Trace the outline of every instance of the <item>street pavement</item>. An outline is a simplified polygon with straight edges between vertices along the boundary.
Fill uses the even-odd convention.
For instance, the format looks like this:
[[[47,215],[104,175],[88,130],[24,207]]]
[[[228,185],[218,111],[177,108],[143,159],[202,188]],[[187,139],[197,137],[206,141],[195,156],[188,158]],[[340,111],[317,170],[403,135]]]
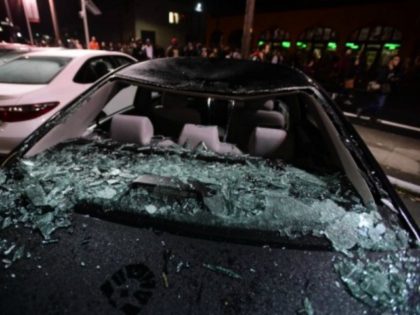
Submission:
[[[376,123],[374,128],[370,127],[368,122],[362,121],[357,122],[353,119],[354,126],[388,176],[391,176],[405,182],[412,184],[412,186],[420,188],[420,133],[418,138],[405,136],[377,129],[378,125]],[[420,196],[415,193],[396,188],[406,206],[420,227]]]
[[[387,174],[391,176],[420,186],[420,140],[383,131],[359,125],[354,126],[363,139],[377,160],[382,166]]]

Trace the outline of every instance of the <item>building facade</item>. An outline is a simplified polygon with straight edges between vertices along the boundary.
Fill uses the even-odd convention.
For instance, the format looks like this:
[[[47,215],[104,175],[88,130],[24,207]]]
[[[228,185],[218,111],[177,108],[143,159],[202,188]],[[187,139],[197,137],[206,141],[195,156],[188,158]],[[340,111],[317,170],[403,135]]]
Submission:
[[[313,51],[314,49],[343,51],[347,49],[363,50],[371,60],[378,56],[383,59],[390,54],[399,53],[402,57],[412,59],[420,55],[420,0],[403,0],[390,2],[339,6],[329,8],[307,9],[262,13],[255,13],[253,33],[253,47],[268,41],[276,45],[281,49],[294,52],[301,50]],[[236,46],[242,33],[243,15],[238,16],[208,17],[207,28],[207,44],[211,45],[218,41],[225,45]]]
[[[167,46],[174,37],[182,44],[189,40],[199,41],[204,40],[205,34],[205,20],[202,13],[194,10],[194,1],[165,0],[153,1],[135,0],[133,8],[134,12],[134,29],[135,37],[144,39],[148,38],[156,44],[160,46]]]

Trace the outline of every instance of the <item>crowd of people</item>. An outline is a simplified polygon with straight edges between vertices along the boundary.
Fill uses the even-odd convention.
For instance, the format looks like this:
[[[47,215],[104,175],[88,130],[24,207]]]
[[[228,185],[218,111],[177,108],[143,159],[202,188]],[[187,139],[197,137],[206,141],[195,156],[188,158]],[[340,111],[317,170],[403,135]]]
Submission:
[[[298,68],[314,78],[330,91],[341,93],[347,93],[358,90],[371,93],[373,97],[371,102],[366,108],[357,110],[359,114],[368,111],[375,115],[379,112],[384,105],[388,95],[398,90],[402,84],[416,90],[415,86],[420,86],[420,55],[411,64],[407,61],[403,62],[397,54],[387,56],[386,61],[379,53],[375,60],[368,65],[367,56],[363,48],[359,51],[347,50],[342,54],[336,51],[322,50],[318,48],[310,50],[295,50],[292,54],[290,50],[273,47],[270,43],[257,46],[251,53],[249,59],[255,61],[290,65]],[[105,42],[98,42],[96,38],[92,36],[88,49],[100,49],[114,51],[120,51],[131,55],[140,61],[157,58],[185,56],[189,57],[220,58],[242,59],[240,49],[221,45],[215,45],[210,48],[199,42],[187,42],[185,46],[180,45],[177,38],[172,38],[169,44],[166,48],[156,45],[149,39],[138,39],[123,43]],[[79,40],[71,39],[67,43],[69,48],[83,48]]]

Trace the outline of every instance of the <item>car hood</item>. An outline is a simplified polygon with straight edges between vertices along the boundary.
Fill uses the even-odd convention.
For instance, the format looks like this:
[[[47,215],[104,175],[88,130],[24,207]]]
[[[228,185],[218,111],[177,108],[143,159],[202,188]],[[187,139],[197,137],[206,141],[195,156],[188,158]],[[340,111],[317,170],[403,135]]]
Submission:
[[[40,90],[46,87],[48,85],[36,84],[10,84],[0,83],[0,106],[3,105],[16,105],[14,104],[10,104],[10,102],[6,103],[3,104],[3,101],[7,101],[12,100],[16,103],[18,102],[19,98],[26,94],[31,93],[35,91]]]
[[[72,231],[58,231],[55,236],[60,242],[50,241],[39,247],[40,237],[22,230],[19,237],[29,239],[32,244],[27,248],[31,258],[22,259],[0,274],[0,303],[4,314],[35,313],[39,314],[56,313],[123,314],[172,314],[175,309],[177,314],[267,314],[282,313],[293,314],[299,312],[309,314],[311,310],[320,314],[361,314],[366,311],[370,314],[381,313],[382,309],[368,306],[354,297],[338,271],[339,264],[351,260],[333,251],[312,251],[233,243],[172,234],[149,228],[136,228],[75,214]],[[386,254],[375,253],[368,258],[372,260],[381,260]],[[419,296],[408,302],[414,305],[420,303]],[[420,257],[417,249],[411,253],[411,257]],[[373,279],[371,285],[378,286]]]

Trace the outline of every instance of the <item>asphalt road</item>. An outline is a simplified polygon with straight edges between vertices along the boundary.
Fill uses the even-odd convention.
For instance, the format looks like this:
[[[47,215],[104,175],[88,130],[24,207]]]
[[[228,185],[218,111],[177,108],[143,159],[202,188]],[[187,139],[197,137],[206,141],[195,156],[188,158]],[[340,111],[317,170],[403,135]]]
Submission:
[[[416,137],[402,135],[379,129],[387,129],[381,127],[379,123],[371,124],[368,121],[352,119],[356,129],[365,142],[376,159],[381,165],[386,174],[393,177],[415,185],[420,188],[420,134]],[[420,196],[397,188],[397,190],[406,206],[420,227]]]

